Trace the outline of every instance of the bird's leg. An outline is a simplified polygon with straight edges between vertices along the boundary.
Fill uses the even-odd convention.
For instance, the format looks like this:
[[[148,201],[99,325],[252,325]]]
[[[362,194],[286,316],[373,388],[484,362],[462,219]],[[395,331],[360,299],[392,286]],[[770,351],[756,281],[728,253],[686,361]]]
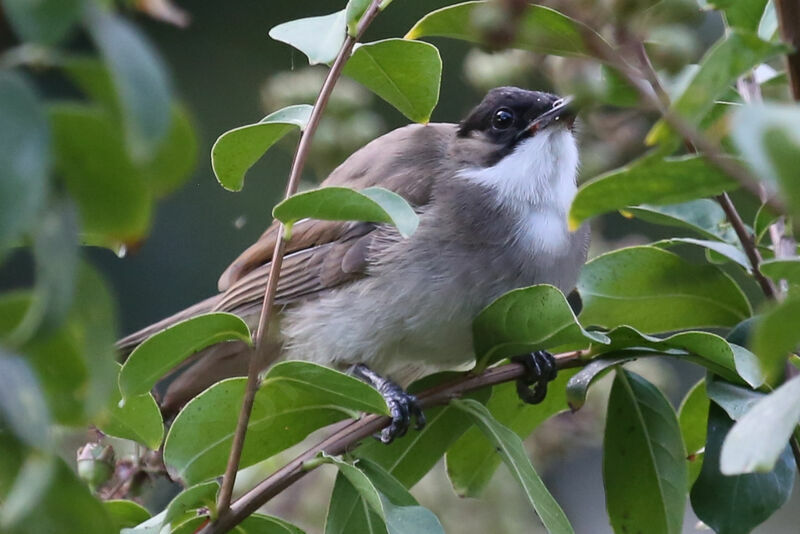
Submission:
[[[380,440],[384,443],[389,444],[397,437],[401,437],[406,434],[412,417],[417,421],[415,427],[418,431],[425,426],[426,420],[416,397],[404,391],[401,387],[391,380],[381,376],[362,364],[357,364],[351,368],[350,373],[354,376],[373,386],[381,394],[388,406],[392,419],[392,423],[381,431]]]
[[[555,359],[552,354],[544,350],[540,350],[528,354],[512,357],[511,361],[522,364],[527,373],[516,381],[516,387],[518,395],[525,403],[532,404],[537,404],[543,401],[546,395],[548,382],[554,380],[557,372]]]

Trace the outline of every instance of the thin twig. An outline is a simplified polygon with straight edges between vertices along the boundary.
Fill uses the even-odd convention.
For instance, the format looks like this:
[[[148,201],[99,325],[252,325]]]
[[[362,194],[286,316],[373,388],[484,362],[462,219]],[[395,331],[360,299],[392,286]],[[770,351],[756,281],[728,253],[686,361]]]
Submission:
[[[364,416],[342,428],[321,442],[311,447],[236,500],[230,507],[229,513],[219,518],[216,522],[207,524],[198,534],[219,534],[230,530],[278,494],[318,466],[305,463],[324,452],[330,455],[339,455],[353,449],[359,442],[372,436],[392,422],[390,417],[372,414]],[[505,365],[491,368],[478,375],[468,375],[454,382],[434,387],[419,394],[418,398],[422,409],[443,405],[472,391],[486,387],[512,381],[523,376],[525,371],[521,364],[511,363]],[[557,369],[582,366],[585,362],[582,358],[587,351],[576,351],[555,355]]]
[[[274,306],[274,301],[285,249],[285,227],[281,223],[273,253],[268,279],[256,334],[255,349],[251,355],[245,392],[232,443],[231,450],[220,490],[217,507],[220,518],[224,518],[228,511],[250,417],[255,397],[259,387],[259,373],[267,363],[268,332]],[[380,4],[380,0],[373,0],[361,19],[355,36],[347,35],[327,76],[315,103],[307,125],[301,136],[293,162],[284,198],[288,198],[296,193],[315,131],[335,85],[338,80],[355,44],[378,13]]]

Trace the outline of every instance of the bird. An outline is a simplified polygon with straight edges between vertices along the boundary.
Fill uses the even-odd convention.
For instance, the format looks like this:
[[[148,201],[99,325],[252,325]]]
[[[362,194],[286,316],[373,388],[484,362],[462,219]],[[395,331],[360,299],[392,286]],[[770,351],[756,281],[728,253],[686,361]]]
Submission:
[[[419,215],[418,229],[405,238],[391,225],[373,222],[308,220],[295,222],[280,273],[275,301],[277,319],[267,342],[268,360],[304,360],[347,371],[373,385],[384,396],[392,414],[392,424],[381,432],[381,441],[389,442],[406,432],[413,416],[419,428],[425,420],[414,396],[406,393],[402,387],[430,370],[456,368],[474,360],[471,323],[482,309],[508,291],[537,284],[551,284],[566,294],[573,290],[587,254],[590,233],[586,224],[571,232],[566,217],[575,194],[579,155],[575,131],[576,115],[569,101],[551,93],[512,87],[494,87],[460,123],[411,124],[391,131],[364,145],[336,168],[320,185],[360,189],[379,186],[401,195]],[[125,354],[152,335],[177,322],[206,312],[221,311],[237,314],[252,327],[257,323],[275,242],[281,235],[276,221],[221,274],[216,295],[119,341],[118,348]],[[164,413],[172,413],[211,384],[225,377],[247,375],[248,346],[241,342],[226,342],[207,348],[182,365],[160,399]],[[547,382],[555,377],[555,362],[547,351],[518,356],[528,371],[516,388],[526,402],[542,401]]]

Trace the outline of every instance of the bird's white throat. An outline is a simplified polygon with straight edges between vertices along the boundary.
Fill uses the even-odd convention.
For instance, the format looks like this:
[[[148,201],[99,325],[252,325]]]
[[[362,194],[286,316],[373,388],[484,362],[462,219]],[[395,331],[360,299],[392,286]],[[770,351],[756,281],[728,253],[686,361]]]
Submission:
[[[520,243],[532,247],[534,253],[557,253],[560,247],[565,246],[568,239],[567,214],[576,192],[576,177],[579,160],[576,141],[571,131],[564,128],[548,128],[518,144],[513,151],[492,167],[465,170],[460,173],[461,177],[495,191],[499,202],[519,215],[519,225],[512,230]]]

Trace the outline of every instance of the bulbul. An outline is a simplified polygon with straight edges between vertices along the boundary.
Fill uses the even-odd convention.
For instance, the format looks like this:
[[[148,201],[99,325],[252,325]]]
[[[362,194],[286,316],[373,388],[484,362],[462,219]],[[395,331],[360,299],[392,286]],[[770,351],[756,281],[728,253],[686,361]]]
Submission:
[[[552,284],[566,293],[573,289],[587,253],[589,235],[588,226],[571,233],[567,226],[567,213],[575,193],[579,155],[573,128],[575,116],[565,100],[552,94],[510,87],[493,88],[460,124],[446,123],[412,124],[387,133],[358,150],[331,173],[321,185],[361,189],[377,185],[403,196],[419,214],[419,227],[413,235],[404,239],[393,226],[378,223],[307,220],[295,223],[279,279],[276,301],[279,325],[270,328],[270,360],[285,359],[306,360],[353,372],[376,386],[387,399],[394,421],[381,435],[385,442],[405,432],[411,415],[421,416],[414,399],[399,387],[428,370],[456,367],[473,359],[471,322],[487,304],[512,289],[538,284]],[[152,334],[182,319],[212,311],[233,312],[254,326],[257,322],[278,227],[275,223],[221,275],[217,295],[120,341],[118,347],[127,352]],[[228,342],[202,351],[169,386],[162,399],[162,409],[170,413],[216,380],[246,374],[248,350],[242,342]],[[547,381],[555,375],[554,363],[548,353],[536,353],[523,360],[530,370],[530,384],[538,384],[526,400],[540,401]]]

